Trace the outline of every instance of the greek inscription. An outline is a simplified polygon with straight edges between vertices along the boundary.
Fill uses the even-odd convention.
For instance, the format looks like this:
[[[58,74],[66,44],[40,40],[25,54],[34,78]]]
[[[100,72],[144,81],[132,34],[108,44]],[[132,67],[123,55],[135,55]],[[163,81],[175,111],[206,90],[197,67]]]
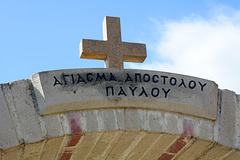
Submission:
[[[129,74],[127,72],[127,77],[125,81],[126,82],[131,81],[129,82],[133,82],[133,81]]]
[[[188,85],[190,89],[194,89],[196,86],[196,82],[192,80],[188,83],[190,84]]]
[[[111,90],[111,92],[110,92],[113,97],[114,95],[114,91],[112,86],[108,86],[107,88],[106,86],[106,96],[109,96],[109,90]]]
[[[145,82],[149,82],[150,80],[150,75],[148,74],[144,74],[143,77],[143,81]]]
[[[157,75],[153,75],[152,79],[153,83],[158,83],[159,82],[158,78],[159,80],[159,76]],[[157,78],[157,79],[156,80],[156,78]]]
[[[92,73],[87,73],[86,77],[87,81],[91,82],[93,80],[92,75],[93,77]]]
[[[183,79],[181,79],[181,83],[177,86],[179,87],[184,86],[182,87],[186,88],[186,85]]]
[[[203,83],[199,82],[201,89],[202,92],[203,90],[203,89],[207,84],[206,83],[202,84]]]
[[[159,95],[159,89],[155,87],[155,89],[154,87],[151,91],[151,95],[154,97],[158,97]]]
[[[141,96],[144,94],[147,98],[148,96],[143,86],[142,89],[142,90],[140,94],[138,95]]]
[[[96,79],[96,81],[100,80],[101,82],[103,78],[105,81],[107,81],[104,73],[103,72],[101,76],[98,72],[97,74]]]
[[[106,96],[114,95],[115,92],[119,96],[125,96],[129,95],[134,96],[138,95],[140,97],[144,96],[145,97],[157,97],[161,96],[165,98],[169,97],[170,90],[175,87],[179,87],[183,89],[199,90],[201,93],[207,87],[207,83],[200,81],[190,80],[182,79],[184,78],[171,77],[164,75],[160,75],[154,74],[152,75],[147,73],[141,74],[143,73],[136,73],[132,74],[127,72],[124,76],[119,77],[114,75],[111,71],[110,73],[83,73],[67,74],[63,73],[59,76],[53,76],[53,86],[60,86],[65,85],[63,86],[74,85],[83,85],[89,83],[90,85],[94,85],[99,84],[95,82],[113,81],[113,83],[118,83],[120,82],[127,85],[137,83],[138,85],[137,87],[127,86],[127,90],[121,86],[118,91],[114,91],[114,87],[106,87]],[[152,84],[160,84],[162,88],[154,87],[150,89],[152,90],[147,90],[148,87],[144,86],[139,87],[139,83],[140,84],[146,85],[145,82]],[[167,88],[163,86],[167,86],[171,86],[171,89],[165,89]]]
[[[110,75],[109,81],[117,81],[113,74],[111,72]]]
[[[54,75],[54,82],[53,86],[58,85],[62,85],[62,84]]]
[[[67,82],[66,77],[70,77],[69,76],[68,74],[64,75],[66,74],[62,74],[63,80],[65,85],[67,85]]]
[[[120,87],[120,92],[119,90],[118,96],[122,95],[127,96],[126,93],[122,87]]]
[[[168,94],[170,91],[170,89],[166,90],[163,88],[162,89],[164,93],[164,97],[167,98]]]
[[[175,86],[177,82],[177,79],[175,77],[171,77],[170,80],[170,85]]]
[[[140,83],[141,81],[141,74],[139,73],[135,73],[135,82],[138,82],[138,78]]]
[[[87,83],[86,82],[80,75],[81,74],[77,74],[78,77],[77,84],[81,82]]]
[[[131,88],[133,87],[129,87],[130,91],[131,89],[132,96],[136,96],[135,95],[134,93],[137,88],[138,87]]]
[[[167,76],[161,76],[162,79],[163,77],[163,83],[165,86],[166,82],[166,79],[169,77]]]

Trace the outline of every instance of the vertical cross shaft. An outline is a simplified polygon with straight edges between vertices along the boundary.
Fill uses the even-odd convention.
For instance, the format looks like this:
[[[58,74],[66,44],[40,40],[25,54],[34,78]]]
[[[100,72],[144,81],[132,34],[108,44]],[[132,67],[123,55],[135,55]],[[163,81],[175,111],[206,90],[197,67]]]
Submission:
[[[80,45],[80,58],[93,59],[104,60],[106,68],[123,68],[123,63],[124,61],[129,62],[142,62],[145,60],[146,56],[146,48],[145,44],[129,43],[123,42],[121,41],[121,37],[120,18],[118,17],[105,17],[104,21],[103,22],[103,41],[95,40],[82,39]]]

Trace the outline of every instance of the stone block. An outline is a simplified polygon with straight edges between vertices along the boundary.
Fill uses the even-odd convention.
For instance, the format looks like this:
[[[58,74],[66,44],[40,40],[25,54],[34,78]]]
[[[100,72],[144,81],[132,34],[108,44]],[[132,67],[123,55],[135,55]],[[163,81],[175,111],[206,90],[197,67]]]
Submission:
[[[42,72],[34,74],[31,78],[39,108],[38,107],[39,112],[43,115],[53,114],[63,112],[76,110],[95,109],[102,109],[123,108],[127,107],[134,108],[146,108],[150,110],[165,110],[171,112],[175,112],[214,120],[216,119],[218,87],[214,82],[207,80],[188,76],[162,72],[153,71],[135,70],[121,69],[108,68],[104,69],[77,69]]]
[[[219,126],[219,137],[218,142],[221,144],[226,145],[224,146],[234,147],[236,142],[237,124],[236,125],[237,109],[237,97],[235,93],[231,91],[227,90],[223,90],[222,93],[221,108]]]
[[[198,137],[201,139],[203,139],[207,140],[212,141],[214,136],[214,125],[212,121],[203,120],[199,120],[199,122],[196,127],[198,131],[197,136]]]
[[[103,131],[112,130],[117,130],[117,122],[116,111],[112,109],[102,109],[104,110],[100,110],[99,112],[101,116],[102,127]]]
[[[157,111],[147,111],[147,125],[148,131],[156,132],[160,132],[163,131],[163,116],[161,112]]]
[[[147,111],[142,109],[138,109],[138,111],[140,119],[140,129],[143,130],[147,130]]]
[[[175,114],[171,113],[165,113],[164,118],[164,132],[168,133],[177,134],[181,134],[183,133],[182,129],[183,131],[182,127],[183,129],[183,122],[182,118]]]
[[[117,128],[120,130],[124,130],[125,128],[125,120],[124,109],[116,109],[117,124]]]
[[[237,125],[236,134],[236,142],[237,140],[236,144],[236,148],[239,149],[240,149],[240,95],[237,95],[237,107],[236,116],[237,114],[236,121],[236,127]]]
[[[44,123],[45,121],[45,125],[47,132],[47,137],[50,138],[59,136],[63,136],[63,130],[61,122],[59,115],[49,115],[51,116],[47,116],[43,117]]]
[[[62,126],[64,134],[69,135],[71,134],[71,131],[68,119],[66,113],[64,114],[59,114],[60,119]]]
[[[82,114],[84,119],[85,125],[84,124],[85,128],[85,131],[88,132],[96,132],[102,130],[102,128],[100,126],[98,114],[98,111],[96,110],[90,110],[86,111],[83,111]]]
[[[140,116],[138,110],[134,109],[126,109],[124,110],[125,114],[125,126],[126,128],[124,129],[129,130],[140,130],[141,128],[141,121]]]
[[[42,123],[41,118],[37,113],[36,111],[37,105],[35,102],[34,96],[31,84],[29,80],[21,80],[13,82],[12,82],[3,86],[3,91],[5,94],[7,102],[9,105],[9,109],[14,121],[15,126],[16,124],[16,129],[18,137],[18,139],[22,139],[27,143],[29,143],[37,141],[42,140],[46,134],[45,129]]]
[[[17,136],[16,129],[11,117],[11,114],[10,114],[4,94],[1,89],[2,87],[2,85],[0,85],[0,148],[3,149],[9,148],[15,146],[17,146],[19,143]]]

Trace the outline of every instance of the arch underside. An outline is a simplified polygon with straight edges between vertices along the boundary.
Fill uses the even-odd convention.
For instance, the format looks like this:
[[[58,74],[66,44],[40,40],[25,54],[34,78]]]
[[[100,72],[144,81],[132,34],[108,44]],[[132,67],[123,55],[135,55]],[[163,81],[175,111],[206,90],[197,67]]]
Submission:
[[[15,160],[19,159],[44,160],[75,160],[94,159],[98,160],[113,159],[149,160],[147,159],[165,160],[176,159],[180,160],[193,159],[226,159],[232,160],[240,158],[240,151],[220,145],[215,142],[200,139],[195,137],[172,134],[158,132],[136,131],[116,130],[114,131],[90,132],[89,133],[74,135],[68,135],[52,138],[50,138],[37,142],[10,148],[2,151],[0,160]]]

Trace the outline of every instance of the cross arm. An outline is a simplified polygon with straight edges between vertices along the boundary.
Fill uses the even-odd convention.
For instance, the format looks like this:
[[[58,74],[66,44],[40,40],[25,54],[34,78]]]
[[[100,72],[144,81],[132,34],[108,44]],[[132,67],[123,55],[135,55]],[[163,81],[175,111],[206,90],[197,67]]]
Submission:
[[[122,46],[123,60],[125,62],[144,62],[145,59],[147,55],[146,50],[146,46],[145,44],[137,43],[131,43],[123,42]]]
[[[94,40],[86,39],[82,39],[79,46],[80,58],[89,59],[106,60],[108,52],[107,51],[107,41]]]

